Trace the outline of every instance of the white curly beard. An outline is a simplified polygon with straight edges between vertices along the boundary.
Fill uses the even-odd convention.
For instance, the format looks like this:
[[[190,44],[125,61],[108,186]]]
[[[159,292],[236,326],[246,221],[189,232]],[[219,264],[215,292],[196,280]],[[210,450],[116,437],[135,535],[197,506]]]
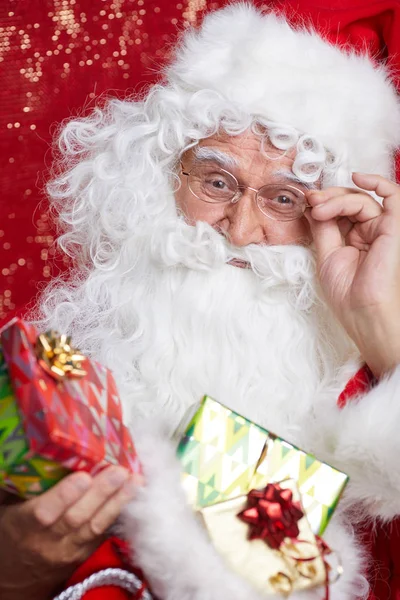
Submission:
[[[315,284],[315,268],[311,251],[301,247],[250,247],[234,250],[222,239],[226,260],[233,256],[251,262],[251,269],[236,268],[222,261],[210,265],[208,256],[201,261],[186,248],[182,249],[178,259],[168,266],[156,246],[148,263],[145,277],[131,280],[132,300],[119,311],[118,321],[125,333],[120,348],[111,340],[106,338],[107,362],[116,374],[123,399],[126,416],[163,414],[172,432],[187,408],[207,394],[268,428],[292,437],[308,416],[313,400],[322,387],[337,386],[338,394],[348,375],[338,382],[338,371],[355,352],[354,346],[317,295]]]
[[[131,506],[122,523],[123,533],[133,545],[135,562],[143,569],[155,592],[164,600],[257,599],[257,593],[245,582],[228,570],[199,529],[183,498],[179,484],[178,465],[167,442],[154,432],[156,418],[161,420],[170,435],[188,407],[207,394],[272,431],[307,450],[319,449],[318,437],[324,435],[315,421],[315,403],[327,398],[332,406],[355,366],[346,366],[355,348],[318,297],[315,282],[315,269],[311,251],[301,247],[247,247],[241,250],[231,248],[221,236],[204,224],[191,227],[176,219],[170,230],[164,225],[132,238],[132,256],[142,256],[131,267],[121,262],[119,273],[94,272],[65,303],[59,302],[47,324],[72,334],[76,345],[113,369],[124,404],[126,421],[130,422],[144,468],[147,483]],[[361,572],[360,552],[339,516],[329,529],[328,539],[346,562],[346,573],[332,589],[332,600],[342,600],[365,597],[367,586]],[[252,268],[240,269],[225,263],[234,257],[247,261]],[[144,415],[150,424],[144,437],[135,426]],[[324,591],[316,590],[301,594],[302,599],[319,599]]]

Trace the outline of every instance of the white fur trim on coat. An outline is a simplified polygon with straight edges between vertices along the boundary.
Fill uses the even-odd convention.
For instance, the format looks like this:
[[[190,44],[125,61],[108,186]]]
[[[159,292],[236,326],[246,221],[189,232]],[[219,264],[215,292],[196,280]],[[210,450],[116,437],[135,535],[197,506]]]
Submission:
[[[313,437],[316,443],[313,449],[318,456],[340,469],[344,470],[350,477],[350,483],[345,495],[345,505],[356,504],[359,518],[367,516],[389,520],[400,515],[400,471],[399,467],[400,447],[400,366],[366,394],[350,400],[343,409],[339,410],[335,406],[330,410],[325,406],[315,407],[316,415],[315,423],[317,431]],[[360,508],[363,504],[365,511],[361,515]]]

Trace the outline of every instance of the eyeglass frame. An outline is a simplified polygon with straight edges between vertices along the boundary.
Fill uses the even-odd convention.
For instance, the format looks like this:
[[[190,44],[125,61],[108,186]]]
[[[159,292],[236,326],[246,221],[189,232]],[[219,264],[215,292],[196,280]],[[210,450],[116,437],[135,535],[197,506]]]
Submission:
[[[237,194],[242,190],[250,190],[256,193],[256,206],[263,215],[272,220],[280,222],[291,222],[302,218],[307,208],[313,207],[305,201],[303,211],[297,217],[290,219],[277,219],[262,211],[258,203],[259,192],[265,187],[268,187],[275,184],[265,184],[258,189],[253,188],[249,186],[241,185],[233,174],[219,166],[218,170],[232,177],[237,186],[237,192],[231,200],[221,201],[209,201],[199,197],[194,193],[189,184],[189,178],[193,170],[197,166],[193,166],[189,171],[185,171],[182,161],[180,161],[181,169],[181,174],[187,177],[187,184],[189,189],[193,196],[203,202],[211,204],[225,204],[229,203],[234,204],[240,201],[244,194]],[[295,186],[286,183],[285,186],[298,192],[305,198],[306,198],[305,192]]]

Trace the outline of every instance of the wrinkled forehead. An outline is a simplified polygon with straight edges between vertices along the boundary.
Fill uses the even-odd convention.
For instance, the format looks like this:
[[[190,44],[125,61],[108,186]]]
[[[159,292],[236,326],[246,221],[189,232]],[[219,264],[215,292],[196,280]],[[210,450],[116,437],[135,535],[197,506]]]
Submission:
[[[228,168],[236,162],[237,166],[246,169],[250,164],[262,169],[282,166],[290,170],[302,183],[315,183],[321,180],[321,175],[327,164],[327,153],[320,141],[313,137],[305,134],[301,134],[292,128],[276,124],[268,127],[256,123],[241,133],[232,134],[223,130],[207,138],[200,140],[190,152],[193,160],[200,156],[204,159],[208,150],[211,158],[212,153],[222,167]],[[221,160],[217,159],[219,154]]]
[[[207,138],[200,140],[196,149],[194,149],[194,154],[206,158],[209,153],[210,157],[223,160],[226,159],[234,165],[239,166],[244,166],[249,161],[253,162],[266,163],[270,161],[285,162],[290,165],[293,164],[296,154],[296,148],[290,148],[286,150],[279,149],[274,146],[267,135],[261,137],[249,130],[237,135],[231,135],[225,132],[221,132]]]

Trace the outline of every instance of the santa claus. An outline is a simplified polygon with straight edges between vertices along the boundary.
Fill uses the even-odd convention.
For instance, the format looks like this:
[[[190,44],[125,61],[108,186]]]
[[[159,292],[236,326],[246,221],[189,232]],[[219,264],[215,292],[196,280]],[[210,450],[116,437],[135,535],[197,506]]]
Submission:
[[[400,104],[386,70],[365,56],[331,46],[313,31],[291,28],[283,19],[240,3],[209,15],[199,30],[186,32],[163,79],[142,99],[112,100],[86,118],[71,121],[62,129],[59,140],[62,162],[49,190],[63,230],[58,242],[74,260],[75,271],[49,286],[41,303],[41,323],[72,335],[76,347],[113,369],[144,468],[144,481],[132,481],[122,469],[111,468],[92,478],[83,473],[71,475],[41,497],[6,509],[2,535],[18,548],[0,560],[2,599],[51,597],[59,584],[92,552],[124,506],[119,532],[133,550],[129,560],[121,559],[118,539],[108,540],[95,569],[84,565],[71,583],[98,570],[87,585],[64,593],[63,598],[80,598],[89,587],[107,586],[104,598],[128,598],[141,585],[132,565],[141,569],[154,595],[164,600],[255,600],[263,596],[230,570],[212,548],[186,502],[179,484],[179,465],[169,438],[187,409],[207,393],[238,412],[346,472],[351,482],[324,537],[340,556],[345,572],[330,589],[332,600],[369,597],[368,570],[376,569],[359,536],[360,524],[393,520],[400,512],[400,472],[398,467],[400,400],[400,189],[393,181],[393,154],[400,142]],[[325,597],[320,587],[298,597],[314,599]],[[100,567],[122,567],[126,570],[104,572]],[[351,389],[358,397],[349,401]]]

